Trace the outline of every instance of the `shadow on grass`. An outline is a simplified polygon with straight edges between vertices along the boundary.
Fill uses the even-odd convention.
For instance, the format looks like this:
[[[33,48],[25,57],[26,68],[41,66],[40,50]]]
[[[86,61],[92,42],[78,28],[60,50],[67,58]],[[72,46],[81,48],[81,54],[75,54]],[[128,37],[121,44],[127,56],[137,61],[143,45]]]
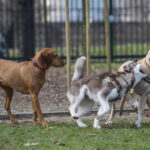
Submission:
[[[103,128],[108,129],[119,129],[124,128],[129,129],[134,128],[132,129],[137,129],[150,128],[150,123],[146,122],[148,123],[142,123],[142,126],[139,128],[137,128],[134,122],[129,123],[131,122],[116,122],[114,123],[112,124],[114,125],[104,125],[106,124],[102,125]]]
[[[127,129],[132,129],[130,128],[137,129],[150,128],[150,122],[145,122],[141,124],[143,125],[139,128],[136,127],[135,122],[131,121],[133,122],[129,122],[128,120],[121,121],[123,120],[119,120],[115,121],[112,125],[107,125],[103,123],[106,121],[102,121],[100,124],[103,130],[104,129],[124,129],[122,128]],[[89,128],[93,128],[93,122],[90,120],[91,121],[87,120],[83,122],[85,122],[88,126],[88,128],[91,127]],[[77,127],[77,124],[75,124],[71,123],[69,127],[72,126],[73,127]]]

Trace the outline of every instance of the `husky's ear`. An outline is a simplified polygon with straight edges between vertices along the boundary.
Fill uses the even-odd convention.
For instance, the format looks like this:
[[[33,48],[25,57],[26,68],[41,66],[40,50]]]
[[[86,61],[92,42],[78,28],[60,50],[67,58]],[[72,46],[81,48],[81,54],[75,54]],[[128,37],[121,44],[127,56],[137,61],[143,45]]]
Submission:
[[[128,65],[124,65],[126,66],[123,66],[124,71],[128,73],[130,73],[130,67]]]
[[[135,67],[137,64],[137,60],[136,60],[132,61],[132,62],[128,64],[128,67]]]

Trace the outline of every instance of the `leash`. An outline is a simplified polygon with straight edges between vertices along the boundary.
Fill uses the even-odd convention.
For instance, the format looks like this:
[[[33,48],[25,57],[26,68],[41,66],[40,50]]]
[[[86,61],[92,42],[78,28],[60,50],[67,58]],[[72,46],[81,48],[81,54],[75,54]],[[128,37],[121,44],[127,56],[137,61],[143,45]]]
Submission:
[[[134,83],[134,79],[135,81],[134,77],[132,77],[132,81],[130,86],[129,83],[125,80],[123,76],[120,76],[124,81],[127,85],[128,86],[127,91],[129,91],[130,87],[131,89]]]
[[[126,84],[129,88],[129,84],[128,83],[123,76],[120,75],[120,76]]]

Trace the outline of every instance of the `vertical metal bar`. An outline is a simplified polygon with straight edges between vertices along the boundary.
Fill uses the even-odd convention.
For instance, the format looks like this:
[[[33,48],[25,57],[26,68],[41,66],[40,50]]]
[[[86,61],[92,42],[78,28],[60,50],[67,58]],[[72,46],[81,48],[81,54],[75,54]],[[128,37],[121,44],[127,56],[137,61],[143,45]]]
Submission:
[[[18,5],[16,0],[14,3],[11,3],[13,9],[12,10],[11,17],[13,18],[14,17],[13,23],[14,37],[13,36],[14,40],[13,43],[14,41],[14,45],[13,49],[16,50],[18,47],[18,43],[19,39],[18,41],[19,36],[18,29],[18,16],[17,18],[18,14],[19,13],[16,13],[18,7],[16,6]],[[20,53],[19,51],[19,56],[17,57],[20,57]],[[13,52],[13,56],[14,58],[14,54]]]
[[[63,21],[63,16],[62,15],[64,11],[62,7],[64,7],[62,5],[63,1],[62,3],[61,0],[60,0],[60,4],[61,3],[59,8],[61,13],[60,14],[61,21],[60,24],[63,29],[63,24],[64,26]],[[61,56],[64,56],[63,52],[64,53],[63,51],[64,49],[61,41],[60,50]]]
[[[86,21],[85,8],[85,0],[82,0],[82,9],[83,21],[82,30],[83,44],[83,54],[86,55]]]
[[[110,38],[109,23],[109,16],[108,5],[107,0],[104,0],[104,7],[105,21],[105,31],[106,45],[106,56],[107,60],[108,72],[111,72],[111,62],[110,47]]]
[[[86,68],[86,72],[88,76],[90,73],[90,30],[89,15],[89,0],[84,1],[87,2],[84,4],[86,4],[85,8],[86,12],[86,52],[87,62],[86,65],[87,63]]]
[[[67,89],[71,88],[70,87],[71,81],[71,72],[70,57],[70,33],[69,18],[69,4],[68,0],[65,1],[66,9],[66,23],[65,21],[66,29],[66,45],[67,55],[66,53],[67,61]]]
[[[75,3],[75,7],[77,15],[76,29],[77,36],[78,35],[79,35],[79,31],[80,25],[79,26],[80,18],[79,13],[80,15],[80,9],[79,11],[78,5],[79,1],[76,1]],[[78,51],[80,51],[79,47],[80,43],[79,40],[80,36],[78,36],[77,37],[75,42],[76,46],[75,52],[76,50],[76,57],[79,57],[80,52]]]
[[[41,48],[42,48],[43,43],[42,36],[41,37],[42,33],[42,18],[41,14],[42,10],[41,9],[41,5],[40,0],[38,0],[38,24],[39,22],[37,33],[38,31],[38,47]]]
[[[48,47],[48,31],[47,18],[47,0],[44,0],[44,19],[45,31],[45,35],[46,47]]]
[[[111,57],[111,61],[113,61],[113,20],[114,22],[113,13],[113,4],[112,0],[109,0],[109,8],[110,22],[110,49]]]
[[[23,50],[23,55],[24,59],[30,58],[34,56],[35,52],[35,40],[34,23],[34,0],[24,0],[21,6],[21,11],[23,11],[23,24],[21,25],[22,27],[23,45],[22,52]]]

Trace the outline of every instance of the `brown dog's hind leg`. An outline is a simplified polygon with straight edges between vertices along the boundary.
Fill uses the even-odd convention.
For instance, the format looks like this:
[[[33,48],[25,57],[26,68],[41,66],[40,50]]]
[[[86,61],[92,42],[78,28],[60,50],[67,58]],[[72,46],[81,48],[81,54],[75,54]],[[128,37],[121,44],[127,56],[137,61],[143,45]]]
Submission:
[[[121,102],[119,115],[122,116],[124,106],[126,98],[127,98],[127,95],[125,95],[125,96],[121,98]]]
[[[37,114],[39,118],[40,122],[41,120],[42,126],[47,127],[49,126],[47,122],[45,121],[42,113],[41,110],[38,98],[38,94],[33,93],[35,92],[30,92],[31,97],[32,99],[33,107],[34,107],[36,111],[34,112],[35,115],[35,113],[36,112],[37,112]],[[34,117],[36,116],[32,116]]]
[[[0,84],[0,88],[1,86],[2,88],[5,92],[6,93],[6,97],[5,108],[12,123],[17,124],[19,123],[13,116],[10,109],[10,104],[12,99],[13,93],[13,89],[9,87],[1,85]]]

